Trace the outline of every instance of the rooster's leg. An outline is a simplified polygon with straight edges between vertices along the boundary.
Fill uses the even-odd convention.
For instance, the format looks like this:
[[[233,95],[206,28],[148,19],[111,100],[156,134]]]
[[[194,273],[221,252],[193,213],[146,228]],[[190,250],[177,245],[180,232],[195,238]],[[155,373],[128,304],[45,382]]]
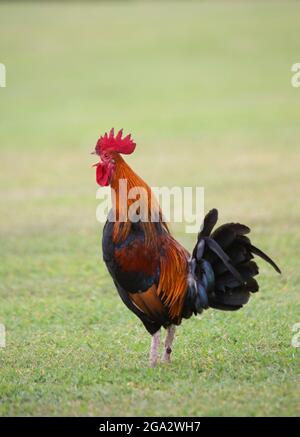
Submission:
[[[176,326],[174,325],[172,325],[167,328],[167,335],[165,340],[164,351],[162,358],[162,362],[167,362],[168,364],[171,360],[171,355],[172,349],[171,349],[174,338]]]
[[[155,367],[157,363],[159,351],[160,339],[160,335],[161,331],[159,330],[154,334],[152,336],[150,354],[150,365],[151,367]]]

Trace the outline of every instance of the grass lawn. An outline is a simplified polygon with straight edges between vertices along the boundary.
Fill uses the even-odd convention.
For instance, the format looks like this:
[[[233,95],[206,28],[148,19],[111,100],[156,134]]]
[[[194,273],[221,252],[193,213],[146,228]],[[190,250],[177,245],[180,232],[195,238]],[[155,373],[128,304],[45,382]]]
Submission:
[[[0,61],[7,67],[7,88],[0,88],[1,173],[0,177],[0,321],[6,328],[7,346],[0,349],[0,415],[234,415],[299,415],[299,350],[291,346],[293,324],[300,322],[299,280],[300,226],[300,88],[291,87],[291,65],[299,61],[299,2],[169,2],[44,3],[0,4]],[[206,211],[213,206],[219,209],[221,222],[236,220],[252,226],[254,242],[278,261],[283,273],[282,277],[261,262],[261,290],[242,311],[232,314],[209,310],[201,316],[184,322],[177,332],[172,365],[148,369],[149,336],[135,316],[124,307],[102,262],[100,249],[101,227],[94,216],[97,207],[94,160],[89,154],[98,136],[112,126],[131,132],[139,146],[127,162],[151,185],[205,186]],[[185,233],[183,224],[172,227],[178,239],[191,249],[196,236]]]

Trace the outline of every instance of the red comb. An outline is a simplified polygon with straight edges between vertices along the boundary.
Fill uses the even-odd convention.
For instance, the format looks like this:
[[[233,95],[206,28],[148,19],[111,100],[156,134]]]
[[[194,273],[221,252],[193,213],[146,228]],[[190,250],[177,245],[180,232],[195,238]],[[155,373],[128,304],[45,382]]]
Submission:
[[[131,133],[122,139],[123,129],[120,130],[116,136],[114,136],[114,128],[112,128],[109,133],[110,134],[105,133],[103,137],[102,135],[97,142],[95,150],[99,156],[101,152],[106,151],[115,151],[119,153],[126,154],[131,154],[135,150],[136,144],[131,138]]]

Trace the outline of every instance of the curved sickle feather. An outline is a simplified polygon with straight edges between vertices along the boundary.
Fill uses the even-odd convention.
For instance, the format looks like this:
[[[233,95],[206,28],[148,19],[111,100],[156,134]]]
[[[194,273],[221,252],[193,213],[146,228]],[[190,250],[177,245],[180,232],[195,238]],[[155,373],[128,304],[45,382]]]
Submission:
[[[205,237],[208,237],[211,233],[214,227],[217,222],[218,218],[218,210],[214,208],[207,213],[204,219],[203,225],[201,230],[198,235],[198,242],[201,238]]]
[[[270,264],[280,275],[281,273],[281,271],[274,261],[267,255],[262,251],[256,247],[250,244],[249,246],[251,251],[252,252],[256,255],[260,257]]]

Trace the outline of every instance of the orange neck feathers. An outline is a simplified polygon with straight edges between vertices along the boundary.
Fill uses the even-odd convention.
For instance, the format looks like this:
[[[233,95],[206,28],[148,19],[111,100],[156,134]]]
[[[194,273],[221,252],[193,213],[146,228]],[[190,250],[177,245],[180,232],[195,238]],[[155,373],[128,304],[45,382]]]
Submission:
[[[115,162],[115,169],[111,183],[112,193],[112,202],[116,220],[113,231],[113,240],[115,243],[124,241],[129,234],[132,224],[128,216],[129,207],[137,200],[128,198],[128,194],[131,189],[138,188],[142,188],[144,193],[144,197],[142,201],[147,201],[147,209],[149,220],[140,222],[144,232],[146,249],[147,248],[151,254],[151,250],[163,251],[164,255],[160,257],[160,269],[161,273],[159,283],[157,289],[157,293],[162,299],[169,309],[170,318],[175,322],[180,320],[185,298],[187,286],[187,262],[189,255],[187,251],[170,235],[167,225],[163,220],[160,207],[149,186],[130,168],[118,153],[113,157]],[[151,215],[157,219],[166,232],[163,236],[157,232],[157,223],[150,220]],[[120,182],[122,179],[126,181],[126,190],[122,194],[120,191]]]
[[[163,220],[160,207],[150,187],[135,173],[118,153],[113,156],[115,163],[115,170],[111,181],[112,195],[112,203],[116,221],[114,226],[113,237],[114,242],[124,241],[128,235],[132,226],[132,222],[128,216],[131,206],[135,207],[135,201],[139,203],[143,210],[143,214],[146,213],[145,221],[141,220],[141,225],[144,231],[145,239],[145,245],[149,247],[158,244],[158,237],[156,223],[160,222],[166,231],[169,232],[167,225]],[[151,221],[154,217],[155,221]],[[121,183],[126,184],[121,186]]]

